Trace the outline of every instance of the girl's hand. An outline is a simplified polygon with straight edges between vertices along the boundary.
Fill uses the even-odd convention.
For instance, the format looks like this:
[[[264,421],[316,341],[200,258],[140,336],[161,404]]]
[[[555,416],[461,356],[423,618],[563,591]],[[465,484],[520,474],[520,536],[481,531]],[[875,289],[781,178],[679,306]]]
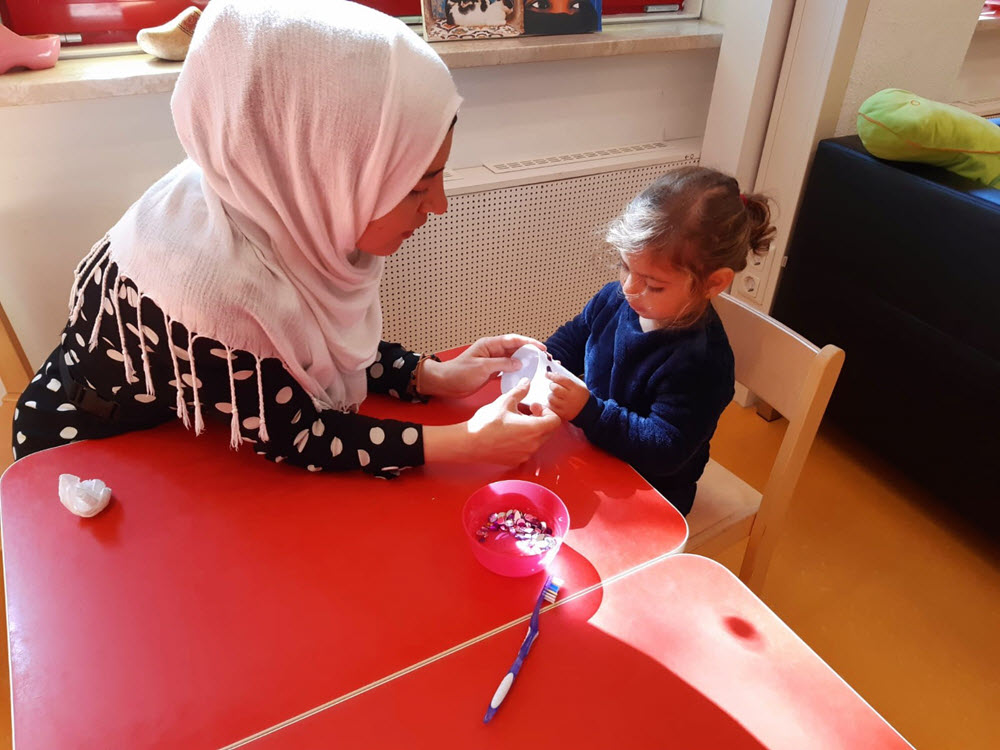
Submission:
[[[449,361],[439,362],[428,359],[424,361],[420,375],[420,391],[423,395],[453,398],[460,398],[474,393],[480,389],[496,374],[502,372],[513,372],[520,369],[520,363],[510,356],[523,345],[532,344],[545,351],[545,345],[528,337],[512,334],[501,336],[482,338],[478,340],[457,357]]]
[[[577,417],[589,400],[591,395],[585,383],[577,378],[566,376],[558,373],[550,372],[546,376],[551,381],[549,400],[549,405],[552,411],[562,419],[566,421],[570,421]]]
[[[426,462],[443,461],[486,462],[512,466],[518,465],[531,457],[561,424],[561,420],[552,412],[547,410],[538,416],[525,415],[518,411],[518,404],[526,395],[530,384],[526,378],[518,386],[478,410],[468,422],[456,425],[424,427],[424,453]]]

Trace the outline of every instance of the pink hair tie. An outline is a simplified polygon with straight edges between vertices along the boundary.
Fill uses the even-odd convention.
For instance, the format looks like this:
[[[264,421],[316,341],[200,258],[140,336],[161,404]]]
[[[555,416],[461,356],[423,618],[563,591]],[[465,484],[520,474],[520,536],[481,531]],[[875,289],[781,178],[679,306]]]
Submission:
[[[742,202],[745,207],[748,205],[748,200],[746,194],[742,193],[740,193],[740,198]]]

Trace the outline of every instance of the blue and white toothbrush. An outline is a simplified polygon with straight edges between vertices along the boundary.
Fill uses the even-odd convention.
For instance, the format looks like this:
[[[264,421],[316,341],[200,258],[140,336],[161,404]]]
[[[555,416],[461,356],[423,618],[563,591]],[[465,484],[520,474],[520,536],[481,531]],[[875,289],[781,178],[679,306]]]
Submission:
[[[543,602],[554,603],[563,584],[563,579],[548,577],[536,602],[530,621],[528,632],[520,648],[516,658],[511,668],[500,684],[491,700],[483,721],[487,724],[493,717],[506,696],[513,682],[520,670],[538,634],[539,615]]]

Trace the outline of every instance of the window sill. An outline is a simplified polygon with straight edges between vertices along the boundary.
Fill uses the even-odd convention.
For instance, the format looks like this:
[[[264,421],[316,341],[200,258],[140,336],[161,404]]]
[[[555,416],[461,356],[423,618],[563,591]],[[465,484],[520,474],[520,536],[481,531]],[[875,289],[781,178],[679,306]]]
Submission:
[[[524,63],[717,48],[721,45],[722,27],[702,20],[666,20],[655,22],[614,24],[595,34],[521,38],[505,40],[445,42],[435,43],[434,48],[451,69]],[[142,53],[129,53],[127,47],[110,56],[82,57],[83,48],[67,49],[54,68],[40,71],[20,71],[0,75],[0,107],[40,104],[121,96],[171,92],[183,63],[161,61]]]
[[[976,32],[993,31],[1000,31],[1000,16],[981,16],[978,21],[976,28]]]
[[[451,69],[636,54],[655,53],[720,47],[722,37],[722,26],[699,20],[670,21],[605,24],[604,30],[598,33],[560,36],[526,37],[502,40],[437,42],[433,46]]]

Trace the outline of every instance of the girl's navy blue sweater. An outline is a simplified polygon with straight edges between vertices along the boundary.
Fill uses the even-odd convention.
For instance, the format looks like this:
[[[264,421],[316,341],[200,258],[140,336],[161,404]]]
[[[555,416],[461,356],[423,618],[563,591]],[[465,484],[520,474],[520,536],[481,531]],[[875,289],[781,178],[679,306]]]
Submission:
[[[575,318],[559,328],[546,342],[549,353],[569,370],[581,375],[592,395],[573,423],[583,430],[589,441],[632,465],[644,478],[686,515],[692,507],[697,482],[709,458],[709,443],[721,414],[734,395],[734,359],[724,328],[711,304],[698,322],[687,328],[642,331],[639,318],[625,300],[617,282],[604,286]]]

